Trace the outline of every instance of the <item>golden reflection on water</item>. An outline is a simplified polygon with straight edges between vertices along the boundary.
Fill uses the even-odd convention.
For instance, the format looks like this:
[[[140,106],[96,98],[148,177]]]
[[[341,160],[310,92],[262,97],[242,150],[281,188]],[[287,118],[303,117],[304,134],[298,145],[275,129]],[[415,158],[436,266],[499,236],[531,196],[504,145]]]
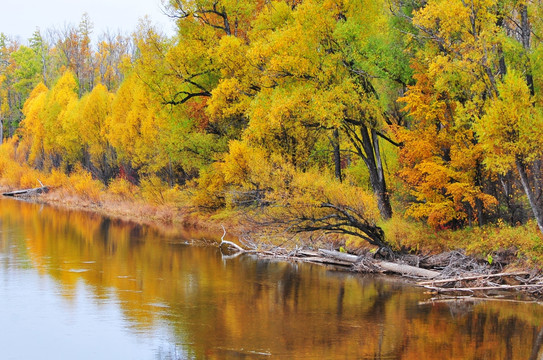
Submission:
[[[165,327],[174,334],[175,344],[188,356],[201,359],[249,358],[276,357],[313,359],[524,359],[537,358],[542,337],[543,309],[539,304],[492,302],[460,302],[420,304],[429,297],[420,290],[396,281],[333,272],[317,266],[270,261],[256,261],[249,257],[224,260],[216,248],[186,246],[184,238],[165,237],[153,229],[76,211],[60,211],[51,207],[9,200],[0,200],[0,251],[3,266],[31,267],[58,282],[68,303],[77,296],[78,283],[82,281],[92,288],[94,299],[115,298],[133,328],[143,333],[158,327]],[[13,244],[13,238],[23,239]]]

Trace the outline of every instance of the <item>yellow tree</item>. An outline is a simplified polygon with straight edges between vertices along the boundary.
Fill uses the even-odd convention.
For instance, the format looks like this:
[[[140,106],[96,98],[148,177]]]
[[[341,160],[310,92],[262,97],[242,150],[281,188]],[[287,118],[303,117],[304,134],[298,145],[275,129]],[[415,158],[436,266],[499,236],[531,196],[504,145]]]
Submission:
[[[372,28],[387,26],[386,8],[383,2],[304,1],[294,8],[286,2],[277,2],[264,9],[253,24],[253,29],[248,35],[250,42],[248,47],[240,41],[221,39],[221,46],[232,69],[213,91],[208,110],[212,117],[226,117],[242,113],[250,120],[242,138],[249,143],[282,154],[292,163],[303,169],[314,150],[315,143],[328,133],[331,138],[335,130],[340,130],[348,141],[350,148],[364,163],[383,218],[390,218],[392,211],[385,176],[380,142],[384,139],[391,139],[385,135],[387,126],[384,102],[377,89],[386,80],[375,80],[371,73],[376,72],[379,67],[372,59],[368,60],[370,39],[384,43],[390,39],[375,37],[377,33]]]
[[[68,148],[67,143],[70,139],[65,136],[70,133],[69,128],[72,124],[66,121],[68,115],[74,108],[78,101],[77,91],[78,87],[74,74],[67,70],[48,93],[45,100],[45,105],[40,116],[43,122],[44,134],[43,150],[46,157],[46,166],[59,167],[62,162],[65,148]]]
[[[167,179],[173,185],[176,175],[176,171],[189,172],[199,161],[194,159],[206,152],[205,148],[210,142],[206,137],[199,134],[184,114],[162,104],[152,93],[151,89],[134,73],[124,80],[112,103],[111,115],[106,119],[106,138],[116,151],[121,165],[128,164],[145,176],[158,174]],[[190,158],[187,152],[191,153]]]
[[[116,161],[115,152],[107,140],[106,133],[106,121],[111,112],[112,101],[114,96],[110,93],[104,85],[98,84],[92,91],[81,99],[78,114],[78,119],[77,124],[78,132],[84,152],[84,166],[88,168],[96,177],[106,183],[116,175]]]
[[[534,208],[530,193],[539,194],[537,178],[541,177],[541,159],[522,160],[521,167],[529,178],[530,173],[535,177],[526,182],[522,172],[516,167],[498,166],[491,159],[499,149],[490,146],[487,135],[492,128],[513,129],[517,120],[505,116],[491,121],[486,113],[498,114],[491,108],[505,103],[501,93],[515,84],[517,90],[522,87],[512,78],[519,78],[519,73],[523,73],[525,84],[534,98],[529,101],[523,96],[516,99],[523,106],[539,102],[541,84],[537,77],[541,70],[541,39],[540,3],[534,2],[499,0],[447,1],[434,0],[425,3],[413,15],[413,25],[419,32],[408,37],[417,40],[421,46],[412,48],[416,55],[412,65],[415,71],[416,84],[411,86],[403,99],[413,121],[409,128],[398,132],[405,144],[401,151],[405,166],[402,174],[412,188],[416,201],[410,209],[412,215],[427,219],[434,225],[461,224],[473,218],[482,222],[496,200],[503,201],[509,209],[511,221],[516,222],[513,216],[512,193],[515,184],[512,170],[517,168],[520,179],[520,184]],[[503,78],[508,71],[517,74],[503,83]],[[529,124],[529,118],[521,113],[517,115]],[[479,119],[485,119],[482,126],[476,127]],[[517,143],[530,144],[526,139]],[[518,109],[517,105],[511,103],[511,108]],[[503,185],[501,191],[496,178]],[[506,140],[496,134],[496,139]],[[510,95],[507,101],[514,101]]]
[[[478,126],[478,133],[480,141],[486,153],[485,162],[488,167],[501,174],[511,171],[517,172],[540,230],[543,234],[543,184],[541,170],[536,164],[543,158],[543,109],[539,106],[535,106],[534,99],[530,93],[530,88],[525,78],[518,73],[510,71],[498,85],[499,96],[488,103],[485,115],[481,117]]]
[[[47,88],[43,83],[39,83],[32,91],[29,97],[26,101],[23,107],[23,113],[24,117],[21,123],[21,134],[22,132],[21,146],[28,150],[28,161],[39,168],[43,165],[44,155],[44,146],[43,148],[45,132],[44,130],[43,115],[47,95],[49,90]]]

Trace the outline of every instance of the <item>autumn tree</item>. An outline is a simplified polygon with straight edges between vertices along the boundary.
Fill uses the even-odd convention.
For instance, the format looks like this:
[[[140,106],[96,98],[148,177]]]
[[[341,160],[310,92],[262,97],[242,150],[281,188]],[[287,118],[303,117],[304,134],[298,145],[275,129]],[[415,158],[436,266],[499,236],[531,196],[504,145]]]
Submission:
[[[543,116],[542,109],[535,104],[526,80],[517,73],[511,71],[506,76],[497,86],[498,96],[490,101],[484,115],[478,124],[478,135],[486,154],[485,164],[494,171],[503,174],[513,170],[517,172],[541,232],[543,232],[543,198],[541,197],[543,186],[540,163],[543,156]]]
[[[109,91],[116,91],[124,78],[123,68],[126,61],[130,60],[133,55],[134,50],[132,40],[128,37],[118,34],[106,32],[99,38],[98,49],[95,55],[96,66],[95,77],[99,83],[105,85]]]
[[[377,90],[387,82],[391,85],[396,80],[385,76],[387,68],[392,74],[390,63],[376,63],[376,57],[369,57],[375,49],[369,48],[377,43],[391,41],[386,38],[378,39],[376,32],[368,30],[388,25],[384,3],[358,2],[347,4],[339,2],[306,1],[294,8],[284,2],[277,2],[263,10],[253,25],[254,29],[248,35],[250,42],[248,48],[244,42],[227,38],[221,39],[224,61],[230,70],[213,91],[208,110],[213,117],[218,118],[239,114],[247,117],[249,122],[243,136],[245,141],[281,154],[303,170],[321,137],[335,139],[338,130],[348,142],[348,148],[363,161],[368,171],[370,184],[376,196],[383,218],[390,218],[392,211],[385,176],[380,141],[392,139],[386,135],[389,118],[386,112],[386,97]],[[368,13],[379,14],[372,25],[368,23]]]
[[[32,91],[25,103],[23,109],[24,118],[21,123],[21,131],[22,135],[21,146],[25,149],[28,154],[28,162],[33,165],[39,168],[43,166],[44,156],[44,139],[45,133],[43,119],[43,113],[45,109],[46,99],[49,90],[43,83],[39,83]]]
[[[27,101],[29,110],[33,117],[31,122],[27,122],[25,126],[27,130],[37,135],[34,141],[38,140],[34,146],[35,151],[31,156],[29,160],[34,163],[40,168],[57,168],[62,165],[64,156],[71,155],[67,150],[74,148],[70,145],[78,140],[73,138],[75,131],[71,129],[75,126],[72,122],[68,121],[70,115],[77,103],[78,98],[77,93],[77,84],[73,73],[67,71],[50,90],[45,92],[45,87],[38,85],[34,92],[37,92],[35,96],[31,96]]]
[[[70,26],[66,26],[62,31],[57,34],[57,40],[56,47],[62,54],[66,67],[74,73],[78,81],[78,95],[82,96],[84,92],[90,91],[93,87],[94,75],[94,60],[92,56],[91,43],[90,36],[93,30],[93,25],[87,13],[84,13],[78,27]]]
[[[417,53],[412,63],[415,73],[416,84],[412,85],[402,99],[412,119],[411,126],[398,132],[404,144],[401,155],[405,167],[401,174],[410,187],[415,200],[408,213],[419,218],[425,218],[434,226],[457,226],[475,219],[482,225],[486,213],[497,200],[488,192],[489,175],[483,166],[483,152],[474,130],[475,120],[483,113],[486,101],[495,94],[496,82],[501,74],[499,49],[503,43],[503,34],[498,26],[496,10],[492,1],[481,0],[468,2],[458,1],[431,1],[414,13],[412,24],[418,31],[419,44],[413,49]]]

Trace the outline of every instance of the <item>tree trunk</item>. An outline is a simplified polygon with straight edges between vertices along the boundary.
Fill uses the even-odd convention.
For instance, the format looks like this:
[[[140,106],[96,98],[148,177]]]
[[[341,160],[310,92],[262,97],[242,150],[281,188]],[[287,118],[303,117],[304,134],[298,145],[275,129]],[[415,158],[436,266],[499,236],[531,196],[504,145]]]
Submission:
[[[481,227],[483,226],[485,222],[484,215],[484,205],[482,200],[476,197],[475,202],[475,209],[477,216],[478,226]],[[481,179],[483,178],[482,171],[482,165],[480,161],[477,161],[476,166],[476,171],[475,184],[477,188],[481,189],[481,193],[482,192],[483,185]]]
[[[337,128],[333,132],[333,138],[331,141],[333,149],[334,164],[335,172],[335,176],[341,183],[342,181],[341,156],[340,151],[339,136],[339,132]]]
[[[3,141],[3,119],[0,119],[0,145],[2,145]]]
[[[351,143],[355,148],[358,154],[364,162],[368,170],[369,174],[370,183],[376,197],[379,210],[382,217],[386,220],[392,218],[392,209],[389,196],[387,189],[385,177],[380,150],[379,141],[377,131],[373,129],[369,130],[362,122],[355,121],[351,121],[346,124],[345,129]],[[350,127],[355,124],[358,127]]]
[[[516,224],[515,210],[513,206],[513,191],[511,179],[512,175],[510,170],[507,174],[503,175],[498,175],[498,178],[502,186],[505,198],[506,205],[508,210],[509,218],[509,224],[512,225]]]
[[[378,206],[381,216],[386,220],[392,218],[392,210],[386,184],[379,144],[379,140],[376,132],[373,128],[371,131],[371,140],[366,128],[363,132],[363,138],[365,143],[366,153],[368,155],[369,163],[368,168],[370,175],[370,181],[375,194],[377,198]]]
[[[528,53],[530,50],[531,27],[529,22],[528,17],[527,5],[522,5],[520,10],[521,20],[520,28],[522,45],[526,52],[525,56],[526,58],[526,72],[525,79],[526,77],[526,82],[530,90],[531,96],[535,95],[535,89],[532,71],[531,67]]]
[[[543,233],[543,212],[540,203],[541,205],[540,199],[537,199],[531,186],[529,181],[527,171],[526,173],[525,165],[518,155],[515,162],[516,164],[517,170],[520,176],[522,186],[527,197],[531,208],[538,225],[540,231]],[[537,188],[541,185],[537,183],[533,185]]]

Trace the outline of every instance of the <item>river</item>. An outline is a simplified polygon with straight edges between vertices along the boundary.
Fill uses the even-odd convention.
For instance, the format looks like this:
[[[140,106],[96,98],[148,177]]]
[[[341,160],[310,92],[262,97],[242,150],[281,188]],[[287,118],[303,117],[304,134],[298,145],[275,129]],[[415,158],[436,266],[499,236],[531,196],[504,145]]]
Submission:
[[[543,308],[540,304],[504,301],[463,301],[435,302],[422,290],[391,277],[362,276],[339,272],[316,265],[256,259],[248,255],[226,260],[215,247],[197,246],[187,244],[202,234],[163,235],[155,229],[78,211],[59,210],[48,206],[4,199],[0,204],[0,358],[9,359],[319,359],[541,359],[543,337]]]

